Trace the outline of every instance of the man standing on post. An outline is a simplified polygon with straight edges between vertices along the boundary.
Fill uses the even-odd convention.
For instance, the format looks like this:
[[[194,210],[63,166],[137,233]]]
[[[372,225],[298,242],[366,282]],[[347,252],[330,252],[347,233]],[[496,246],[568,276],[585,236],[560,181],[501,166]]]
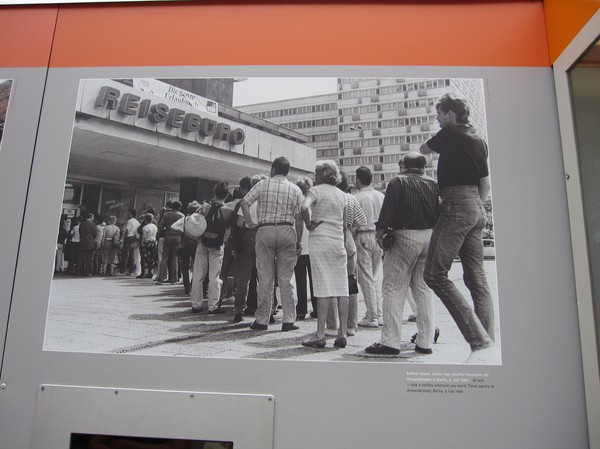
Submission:
[[[283,319],[282,332],[299,329],[294,323],[296,318],[293,290],[291,279],[300,249],[303,224],[300,214],[300,207],[304,198],[299,187],[287,180],[290,164],[286,158],[280,157],[273,161],[271,169],[271,177],[256,184],[240,203],[247,226],[251,228],[258,227],[256,235],[256,262],[259,282],[256,320],[249,328],[256,330],[267,330],[271,311],[275,275],[277,275],[283,311]],[[254,222],[250,213],[250,206],[257,200],[257,215],[258,223]]]
[[[428,154],[433,151],[439,154],[438,169],[438,180],[441,198],[440,215],[433,230],[425,271],[425,280],[449,311],[466,341],[470,344],[472,352],[467,363],[498,363],[501,355],[494,344],[494,311],[492,298],[483,265],[483,246],[482,233],[486,220],[483,204],[490,190],[490,181],[487,161],[488,151],[485,141],[477,135],[469,122],[469,107],[465,100],[446,93],[437,104],[437,117],[441,130],[421,147],[421,153]],[[473,301],[473,308],[449,278],[448,273],[457,254],[461,259],[464,283],[469,290]]]
[[[367,219],[367,224],[358,228],[356,232],[355,241],[356,245],[358,282],[364,298],[366,309],[366,314],[363,320],[358,323],[359,326],[376,328],[381,325],[382,315],[382,293],[378,275],[381,265],[383,253],[376,240],[376,228],[375,223],[379,216],[384,198],[384,194],[371,187],[372,173],[367,167],[361,166],[356,171],[356,186],[359,190],[355,195]]]
[[[382,238],[384,232],[389,231],[394,239],[391,247],[384,249],[385,255],[383,263],[383,328],[380,343],[375,343],[366,349],[366,353],[395,355],[400,353],[401,341],[401,332],[404,304],[410,287],[413,293],[417,309],[416,321],[418,333],[416,339],[415,353],[431,354],[435,328],[434,317],[433,294],[424,282],[423,275],[432,231],[438,216],[438,190],[437,181],[424,175],[426,160],[422,154],[408,153],[399,163],[401,175],[390,182],[387,188],[381,212],[378,219],[376,235],[379,245],[383,247]]]

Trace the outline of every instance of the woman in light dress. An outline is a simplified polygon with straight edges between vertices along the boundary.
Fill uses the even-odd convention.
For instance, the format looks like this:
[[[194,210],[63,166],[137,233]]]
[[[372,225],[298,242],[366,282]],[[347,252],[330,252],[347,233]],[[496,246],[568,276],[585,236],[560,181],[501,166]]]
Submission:
[[[347,343],[346,339],[348,308],[348,295],[347,255],[345,248],[345,224],[344,220],[346,204],[346,194],[336,187],[341,179],[339,169],[333,160],[318,161],[315,170],[315,186],[309,190],[302,205],[301,210],[302,217],[309,232],[309,249],[313,278],[314,293],[317,298],[317,331],[313,339],[302,342],[304,346],[322,348],[326,346],[325,333],[327,312],[331,301],[337,301],[338,312],[340,324],[334,346],[344,348]]]

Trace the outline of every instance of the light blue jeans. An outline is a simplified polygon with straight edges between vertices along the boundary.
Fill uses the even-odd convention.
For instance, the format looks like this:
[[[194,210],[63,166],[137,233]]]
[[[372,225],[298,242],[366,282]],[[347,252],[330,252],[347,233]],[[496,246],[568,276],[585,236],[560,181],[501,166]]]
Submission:
[[[442,189],[441,198],[440,215],[433,230],[424,275],[426,282],[445,305],[465,339],[474,350],[492,345],[494,338],[494,307],[483,264],[483,249],[482,232],[485,225],[485,215],[477,186],[453,186]],[[462,263],[464,283],[471,293],[473,305],[472,307],[449,278],[448,274],[454,259],[459,254]]]

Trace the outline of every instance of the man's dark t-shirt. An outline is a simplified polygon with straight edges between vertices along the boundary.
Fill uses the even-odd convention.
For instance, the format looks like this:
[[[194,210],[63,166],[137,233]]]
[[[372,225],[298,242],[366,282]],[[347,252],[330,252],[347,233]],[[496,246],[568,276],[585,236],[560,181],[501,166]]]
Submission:
[[[451,186],[468,185],[480,186],[480,179],[489,175],[487,160],[488,150],[485,141],[477,135],[472,127],[468,125],[460,125],[441,129],[435,136],[428,140],[426,144],[431,150],[436,152],[440,155],[437,168],[439,189]]]

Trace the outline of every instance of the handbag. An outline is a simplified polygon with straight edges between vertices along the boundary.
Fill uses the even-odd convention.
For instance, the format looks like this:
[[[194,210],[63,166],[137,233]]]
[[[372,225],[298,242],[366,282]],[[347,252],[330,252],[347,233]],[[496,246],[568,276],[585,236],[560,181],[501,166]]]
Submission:
[[[357,279],[355,274],[348,274],[348,287],[350,295],[359,293],[359,291]],[[345,247],[347,251],[349,250],[348,246],[347,227],[347,201],[344,209],[343,220],[343,225],[344,241]],[[356,251],[355,247],[353,251]]]
[[[349,274],[348,277],[349,294],[355,294],[359,293],[358,283],[357,280],[356,275],[352,274]]]

